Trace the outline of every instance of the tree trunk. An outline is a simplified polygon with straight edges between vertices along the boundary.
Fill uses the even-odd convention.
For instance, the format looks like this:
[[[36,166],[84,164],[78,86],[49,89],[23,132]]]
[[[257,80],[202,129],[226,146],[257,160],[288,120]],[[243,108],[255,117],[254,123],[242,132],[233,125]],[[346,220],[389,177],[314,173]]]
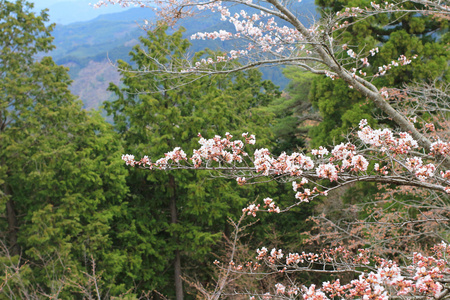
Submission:
[[[175,252],[174,274],[175,278],[175,282],[176,300],[183,300],[183,291],[181,273],[181,266],[180,251],[177,249]],[[177,199],[176,192],[176,186],[174,178],[172,175],[169,175],[169,185],[171,189],[170,209],[171,217],[171,223],[173,224],[177,223],[177,216],[176,197]],[[178,244],[178,237],[179,236],[175,235],[176,244]]]
[[[8,185],[4,183],[4,196],[9,197],[6,203],[6,212],[8,224],[8,230],[7,237],[9,242],[7,246],[11,256],[20,255],[20,249],[17,240],[18,222],[17,217],[15,211],[15,207],[14,202],[10,196],[11,196]]]
[[[183,300],[183,291],[181,273],[181,265],[180,252],[181,251],[177,250],[175,252],[176,257],[175,260],[175,273],[174,271],[175,276],[175,280],[176,298],[178,300]]]

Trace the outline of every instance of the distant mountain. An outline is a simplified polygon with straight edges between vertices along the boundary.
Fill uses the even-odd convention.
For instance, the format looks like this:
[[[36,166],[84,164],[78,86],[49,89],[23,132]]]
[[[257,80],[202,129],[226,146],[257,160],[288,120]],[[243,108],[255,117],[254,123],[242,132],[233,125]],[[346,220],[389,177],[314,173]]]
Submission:
[[[53,32],[55,49],[52,53],[53,58],[56,60],[69,56],[80,58],[95,57],[100,54],[104,54],[106,59],[106,53],[113,49],[125,45],[145,33],[139,28],[139,24],[143,24],[144,18],[155,19],[155,13],[151,10],[138,8],[134,8],[122,12],[98,16],[92,20],[85,22],[78,22],[67,25],[57,25]]]
[[[70,74],[73,80],[72,91],[84,101],[86,108],[97,108],[104,101],[108,100],[111,95],[105,91],[106,81],[111,80],[117,84],[119,83],[118,75],[109,74],[109,72],[117,72],[111,64],[120,59],[127,61],[132,47],[139,42],[139,37],[146,33],[140,28],[145,20],[151,22],[156,20],[155,13],[150,9],[132,8],[125,11],[97,16],[92,20],[65,25],[57,24],[53,33],[56,48],[51,54],[55,61],[70,68]],[[186,38],[197,32],[214,31],[222,29],[233,31],[232,23],[218,21],[217,14],[211,13],[180,21],[178,25],[187,28],[184,34]],[[216,50],[231,50],[230,43],[226,42],[206,40],[208,41],[192,41],[191,53],[194,53],[207,47]],[[264,79],[269,79],[282,88],[287,84],[287,79],[283,76],[280,68],[274,67],[262,69]],[[293,4],[293,10],[302,10],[305,15],[311,15],[315,12],[314,0],[304,0],[299,4]],[[239,12],[241,7],[233,7],[233,11]]]
[[[119,74],[112,64],[119,59],[127,60],[132,47],[137,44],[139,37],[145,33],[139,26],[145,18],[152,19],[156,18],[154,12],[148,9],[135,8],[116,13],[98,16],[90,21],[73,23],[66,25],[57,24],[53,32],[55,49],[50,54],[58,64],[70,67],[69,73],[74,81],[71,87],[72,92],[82,99],[86,108],[98,108],[103,102],[109,100],[111,94],[105,90],[110,82],[120,83]]]

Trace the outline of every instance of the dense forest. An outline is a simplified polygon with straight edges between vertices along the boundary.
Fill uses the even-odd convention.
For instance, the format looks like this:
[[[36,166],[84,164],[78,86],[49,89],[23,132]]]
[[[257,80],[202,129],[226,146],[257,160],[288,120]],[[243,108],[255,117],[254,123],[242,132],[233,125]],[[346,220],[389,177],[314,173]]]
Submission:
[[[218,50],[204,48],[185,38],[187,29],[159,21],[156,28],[141,30],[128,54],[123,47],[113,55],[117,61],[115,78],[104,91],[105,101],[99,110],[83,110],[83,100],[70,91],[73,76],[84,76],[55,62],[49,55],[55,47],[47,12],[33,13],[33,4],[23,0],[0,0],[0,299],[396,299],[445,299],[450,294],[449,237],[450,146],[448,142],[450,122],[448,2],[406,1],[403,7],[393,0],[382,5],[362,0],[315,0],[323,22],[305,32],[290,12],[298,12],[298,7],[274,0],[266,1],[277,8],[259,7],[281,20],[279,28],[270,17],[267,25],[251,26],[261,17],[255,14],[248,18],[244,10],[211,5],[226,19],[233,15],[237,32],[265,50],[253,56],[228,59],[231,47]],[[254,67],[264,64],[263,53],[278,65],[290,60],[283,73],[289,84],[282,90]],[[276,32],[276,38],[255,39],[254,28]],[[123,24],[119,22],[109,28],[112,34]],[[327,27],[330,16],[337,16],[337,22]],[[285,54],[299,48],[307,54]],[[256,10],[249,1],[237,2]],[[342,47],[328,46],[329,39]],[[95,48],[92,57],[104,52]],[[212,30],[223,28],[218,22]]]

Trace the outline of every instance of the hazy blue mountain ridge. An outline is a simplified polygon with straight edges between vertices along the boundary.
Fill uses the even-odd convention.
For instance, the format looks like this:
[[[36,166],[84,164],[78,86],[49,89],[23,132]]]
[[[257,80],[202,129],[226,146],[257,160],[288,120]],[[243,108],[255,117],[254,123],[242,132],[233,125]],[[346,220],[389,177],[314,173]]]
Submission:
[[[114,48],[122,45],[140,36],[144,33],[139,27],[145,18],[154,19],[156,14],[153,11],[148,9],[134,8],[118,13],[102,15],[92,20],[84,22],[78,22],[67,25],[57,25],[53,31],[54,41],[56,48],[52,53],[53,58],[57,60],[63,57],[71,55],[77,57],[94,57],[101,53],[105,53]]]

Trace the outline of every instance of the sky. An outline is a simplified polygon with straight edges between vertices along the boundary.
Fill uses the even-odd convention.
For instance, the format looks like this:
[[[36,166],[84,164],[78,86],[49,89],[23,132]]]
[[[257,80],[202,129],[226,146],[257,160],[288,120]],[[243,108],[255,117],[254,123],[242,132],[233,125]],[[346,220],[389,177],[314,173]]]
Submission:
[[[64,25],[76,22],[91,20],[100,15],[117,12],[126,10],[116,5],[110,5],[106,7],[95,9],[88,4],[92,3],[93,4],[97,2],[96,0],[28,0],[35,3],[35,11],[39,11],[45,8],[49,8],[50,22]]]

